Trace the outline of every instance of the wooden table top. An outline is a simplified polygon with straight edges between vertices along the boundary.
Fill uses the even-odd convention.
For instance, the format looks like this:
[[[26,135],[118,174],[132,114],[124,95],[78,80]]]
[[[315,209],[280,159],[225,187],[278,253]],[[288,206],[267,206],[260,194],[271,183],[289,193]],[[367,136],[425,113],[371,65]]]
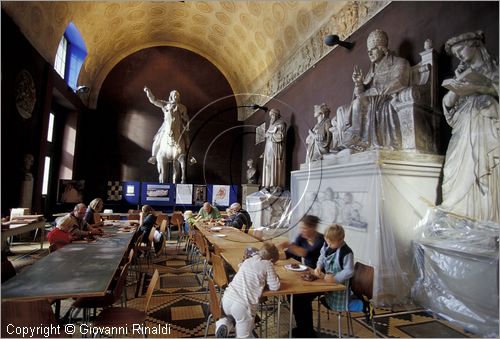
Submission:
[[[104,237],[98,237],[94,242],[74,242],[46,256],[1,285],[2,295],[2,300],[37,299],[47,298],[58,299],[87,296],[104,296],[111,282],[128,247],[134,233],[121,230],[119,226],[126,226],[126,223],[115,222],[112,226],[103,227]]]
[[[294,259],[287,259],[285,260],[278,260],[275,264],[275,270],[280,279],[281,289],[277,291],[265,291],[263,295],[268,296],[293,294],[316,293],[323,292],[340,291],[345,290],[345,286],[337,283],[334,284],[326,282],[322,278],[314,281],[305,281],[300,277],[307,271],[300,272],[292,271],[283,267],[288,264],[299,263]],[[221,255],[235,271],[238,271],[240,262],[242,262],[244,247],[240,248],[223,248]]]

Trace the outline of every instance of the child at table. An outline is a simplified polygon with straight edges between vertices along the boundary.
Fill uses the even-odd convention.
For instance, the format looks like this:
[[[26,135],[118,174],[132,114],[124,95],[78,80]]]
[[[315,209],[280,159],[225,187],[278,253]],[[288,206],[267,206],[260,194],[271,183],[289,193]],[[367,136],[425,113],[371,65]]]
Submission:
[[[264,243],[258,253],[247,259],[242,263],[238,271],[229,285],[226,289],[222,299],[222,303],[223,309],[227,317],[223,317],[216,322],[216,337],[227,337],[233,327],[232,318],[236,323],[236,338],[242,338],[253,337],[252,333],[254,326],[254,319],[257,309],[258,304],[264,288],[267,284],[270,290],[274,291],[280,289],[280,282],[273,265],[279,259],[279,252],[275,245],[271,243]]]
[[[319,258],[314,273],[317,277],[331,283],[344,283],[352,277],[354,272],[354,259],[353,252],[349,246],[344,242],[345,233],[343,227],[334,223],[327,230],[324,235],[326,244],[321,249]],[[346,311],[346,293],[343,291],[326,293],[325,298],[330,309],[337,311]]]

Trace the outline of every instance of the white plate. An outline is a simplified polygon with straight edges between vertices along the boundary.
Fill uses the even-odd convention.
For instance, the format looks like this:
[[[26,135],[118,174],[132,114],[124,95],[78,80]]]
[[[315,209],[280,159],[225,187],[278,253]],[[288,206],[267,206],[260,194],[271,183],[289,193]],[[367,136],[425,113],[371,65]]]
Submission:
[[[213,236],[218,237],[226,237],[226,235],[224,234],[213,234]]]
[[[287,264],[283,266],[285,267],[284,268],[292,271],[296,271],[298,272],[305,271],[309,268],[307,266],[300,264],[298,265],[301,267],[297,268],[292,268],[291,264]]]
[[[210,230],[214,231],[218,231],[222,230],[222,227],[211,227]]]

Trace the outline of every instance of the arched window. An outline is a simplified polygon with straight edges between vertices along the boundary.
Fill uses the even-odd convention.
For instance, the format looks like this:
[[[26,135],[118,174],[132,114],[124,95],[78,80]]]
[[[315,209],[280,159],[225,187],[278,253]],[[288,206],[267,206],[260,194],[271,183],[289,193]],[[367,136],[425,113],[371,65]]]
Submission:
[[[75,91],[76,91],[78,85],[77,83],[80,70],[85,58],[88,54],[82,37],[76,26],[71,21],[66,29],[64,34],[60,41],[55,60],[54,65],[55,70],[63,77],[68,85]]]

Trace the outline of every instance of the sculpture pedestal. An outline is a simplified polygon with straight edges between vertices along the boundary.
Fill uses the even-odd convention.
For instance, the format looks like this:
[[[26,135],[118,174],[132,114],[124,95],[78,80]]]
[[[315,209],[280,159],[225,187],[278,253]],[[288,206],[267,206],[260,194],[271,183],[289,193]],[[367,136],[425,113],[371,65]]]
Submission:
[[[285,191],[278,193],[272,193],[262,190],[251,194],[246,197],[246,202],[247,210],[251,217],[252,221],[254,227],[260,227],[265,226],[270,229],[274,229],[288,227],[289,213],[286,213],[290,205],[290,191]]]
[[[292,216],[290,225],[295,225],[304,214],[318,215],[322,220],[319,231],[323,233],[329,224],[337,223],[345,227],[345,241],[353,250],[355,260],[375,267],[374,292],[374,300],[377,305],[388,305],[408,302],[413,281],[411,242],[414,238],[413,231],[418,222],[425,214],[429,205],[435,203],[437,195],[441,170],[444,157],[440,156],[398,151],[371,151],[330,158],[302,165],[300,170],[292,172],[291,181]],[[294,239],[296,235],[296,228],[290,228],[289,239]]]
[[[246,204],[246,200],[247,196],[251,194],[259,191],[259,184],[242,184],[242,208],[246,210],[247,209]]]

